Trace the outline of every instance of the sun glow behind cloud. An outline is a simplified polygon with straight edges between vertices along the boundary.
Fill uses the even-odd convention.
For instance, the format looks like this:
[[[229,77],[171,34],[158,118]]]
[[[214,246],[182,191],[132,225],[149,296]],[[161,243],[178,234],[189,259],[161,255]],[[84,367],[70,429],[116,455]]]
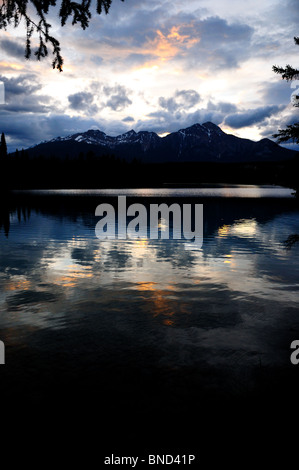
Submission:
[[[168,33],[164,33],[159,30],[156,31],[156,36],[153,40],[148,43],[148,48],[147,52],[151,53],[158,58],[159,62],[163,62],[168,61],[172,59],[179,53],[184,53],[184,49],[188,49],[200,41],[200,38],[193,38],[187,34],[179,34],[183,26],[173,26]],[[187,28],[192,28],[192,25],[187,25]],[[183,28],[186,29],[186,26]]]

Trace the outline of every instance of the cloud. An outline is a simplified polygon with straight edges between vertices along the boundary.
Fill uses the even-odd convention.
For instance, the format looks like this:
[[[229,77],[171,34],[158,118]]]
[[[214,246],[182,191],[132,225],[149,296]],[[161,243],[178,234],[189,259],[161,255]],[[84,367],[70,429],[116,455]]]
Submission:
[[[16,77],[8,78],[5,76],[0,76],[1,81],[3,81],[5,85],[5,91],[6,97],[8,101],[16,95],[31,95],[42,88],[42,84],[38,83],[38,77],[34,74],[23,74],[25,75],[20,75]]]
[[[24,45],[22,46],[17,42],[10,39],[3,39],[1,40],[0,41],[0,48],[8,55],[16,58],[20,58],[24,59],[25,53],[25,49]]]
[[[175,131],[193,124],[208,121],[238,129],[252,126],[251,136],[274,131],[284,126],[292,91],[291,86],[272,73],[272,65],[276,63],[283,66],[289,62],[295,66],[298,47],[294,45],[293,35],[297,34],[299,13],[298,0],[287,0],[284,6],[273,0],[258,3],[254,0],[248,0],[247,9],[236,0],[232,3],[221,0],[192,0],[184,5],[177,0],[152,0],[150,4],[143,2],[113,2],[109,15],[93,15],[89,28],[85,31],[69,24],[61,30],[57,16],[50,19],[60,42],[65,62],[65,72],[61,74],[51,70],[50,56],[46,62],[24,61],[24,41],[18,37],[19,30],[9,30],[0,41],[0,48],[3,58],[0,63],[6,94],[6,105],[0,106],[1,126],[5,127],[9,144],[22,148],[47,139],[84,130],[94,126],[111,135],[126,132],[133,123],[135,130],[153,130],[160,133]],[[237,133],[245,137],[247,130]],[[227,96],[233,97],[229,104]]]
[[[193,36],[194,32],[192,23],[188,25],[174,25],[167,29],[162,30],[156,29],[154,38],[149,40],[145,46],[152,54],[162,62],[170,60],[181,54],[184,51],[189,49],[200,41],[200,37]]]
[[[92,93],[84,92],[79,92],[68,96],[68,100],[70,104],[70,108],[77,111],[85,111],[89,114],[96,114],[98,111],[98,107],[94,104],[93,103],[94,97]]]
[[[147,52],[141,53],[132,53],[125,57],[125,59],[126,65],[134,68],[136,67],[140,67],[148,63],[151,63],[155,61],[155,55]]]
[[[273,83],[267,83],[263,85],[262,96],[262,101],[268,104],[278,105],[283,104],[288,105],[291,101],[291,95],[295,88],[291,88],[291,84],[281,79]]]
[[[113,17],[109,14],[105,21],[101,20],[101,35],[99,36],[96,29],[97,22],[92,23],[91,27],[85,36],[81,32],[79,49],[89,50],[92,56],[99,55],[103,58],[105,63],[120,67],[124,66],[134,68],[145,64],[162,65],[171,62],[203,70],[230,68],[237,67],[253,54],[252,43],[254,28],[245,22],[235,21],[230,23],[225,19],[215,16],[203,18],[203,10],[189,11],[185,7],[178,10],[178,5],[167,2],[160,2],[155,8],[140,4],[126,9],[120,9]]]
[[[291,125],[298,121],[298,114],[295,109],[290,106],[286,108],[278,115],[271,117],[268,122],[264,129],[261,130],[261,135],[264,137],[273,138],[272,136],[278,132],[278,129],[285,129],[289,125]]]
[[[103,63],[103,58],[97,55],[92,55],[90,59],[94,64],[98,65],[102,65]]]
[[[127,124],[114,120],[96,119],[92,117],[72,116],[61,114],[32,114],[28,120],[28,115],[23,113],[8,113],[0,115],[1,121],[1,127],[0,131],[5,133],[9,152],[13,152],[16,148],[20,149],[29,147],[37,144],[43,141],[47,141],[57,137],[71,135],[80,132],[84,132],[90,129],[99,129],[109,135],[120,135],[128,130]]]
[[[238,67],[240,63],[246,60],[251,55],[251,43],[254,29],[246,24],[237,22],[230,24],[224,19],[217,17],[209,17],[203,20],[190,15],[188,19],[188,23],[181,26],[177,33],[181,39],[176,39],[176,26],[169,26],[170,34],[166,36],[171,38],[177,52],[171,58],[180,62],[188,64],[189,67],[196,68],[203,70],[220,70],[234,68]]]
[[[110,86],[97,81],[92,81],[86,89],[68,96],[69,105],[70,109],[80,112],[82,111],[89,115],[95,115],[101,110],[108,108],[114,111],[122,111],[133,102],[127,96],[132,92],[124,86],[116,83],[114,86]]]
[[[135,121],[133,117],[129,116],[125,117],[123,120],[122,118],[122,122],[134,122]]]
[[[200,42],[189,51],[188,62],[194,67],[200,66],[208,69],[219,70],[235,68],[250,57],[252,50],[251,46],[254,29],[245,23],[236,22],[229,24],[226,20],[216,16],[207,18],[201,21],[198,20],[194,22],[194,29],[200,38]]]
[[[209,101],[207,105],[207,110],[213,111],[217,111],[222,114],[225,115],[229,113],[235,112],[237,111],[237,107],[235,104],[226,102],[219,102],[215,103],[211,101]]]
[[[132,101],[128,98],[128,94],[131,92],[123,86],[121,85],[115,85],[114,87],[106,86],[103,87],[103,92],[104,94],[109,96],[109,97],[105,103],[105,107],[107,107],[113,110],[114,111],[122,111],[128,106],[132,104]]]
[[[194,90],[183,90],[179,91],[177,90],[173,97],[169,98],[159,97],[159,105],[163,108],[170,112],[176,112],[182,109],[186,110],[193,107],[198,104],[201,99],[199,94]]]
[[[285,0],[283,7],[280,2],[274,3],[273,7],[269,9],[268,17],[271,22],[274,21],[279,25],[283,26],[287,33],[291,29],[296,28],[294,34],[298,35],[299,10],[298,5],[298,0]]]
[[[75,110],[84,108],[92,103],[93,99],[93,95],[90,93],[83,92],[79,92],[68,96],[68,99],[70,103],[70,107]]]
[[[0,110],[1,114],[6,113],[48,113],[52,108],[53,99],[49,96],[39,94],[35,93],[38,92],[42,89],[42,85],[38,81],[38,77],[34,74],[26,74],[15,77],[8,78],[5,76],[0,76],[0,80],[4,82],[5,90],[5,99],[6,103],[4,108]]]
[[[273,105],[271,106],[266,106],[239,112],[228,116],[225,119],[225,125],[235,129],[239,129],[244,127],[248,127],[262,122],[266,119],[279,112],[285,107],[281,106]]]
[[[27,148],[40,142],[46,140],[50,140],[55,137],[64,136],[89,129],[93,126],[99,127],[99,123],[93,119],[88,119],[80,117],[73,117],[56,114],[46,115],[37,113],[31,116],[30,119],[26,118],[26,114],[20,113],[16,114],[6,114],[5,116],[1,115],[1,132],[4,132],[7,137],[8,149],[9,151],[13,151],[17,148]]]
[[[165,132],[173,132],[179,129],[188,127],[196,123],[212,122],[217,125],[223,123],[228,113],[236,113],[238,109],[236,105],[226,102],[214,102],[210,100],[205,107],[200,108],[196,106],[202,101],[200,95],[194,90],[177,90],[172,97],[167,98],[159,97],[158,102],[159,108],[152,112],[148,113],[145,120],[138,120],[135,126],[135,130],[150,130],[158,133]]]
[[[219,111],[218,112],[217,107],[214,111],[207,108],[203,108],[190,112],[182,111],[175,113],[164,110],[166,109],[161,109],[148,114],[145,120],[139,120],[134,127],[136,131],[145,130],[153,131],[158,133],[165,132],[174,132],[180,129],[188,127],[196,123],[203,123],[209,121],[219,126],[223,121],[225,115]]]

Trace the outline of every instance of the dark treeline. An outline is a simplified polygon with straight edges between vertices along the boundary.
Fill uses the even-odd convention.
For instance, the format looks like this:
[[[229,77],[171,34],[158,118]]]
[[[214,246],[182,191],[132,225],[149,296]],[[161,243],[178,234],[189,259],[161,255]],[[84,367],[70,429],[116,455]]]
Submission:
[[[27,151],[23,150],[1,158],[0,164],[1,180],[1,189],[72,189],[120,187],[160,187],[166,185],[198,185],[204,183],[272,184],[278,184],[298,188],[299,158],[283,162],[229,163],[186,162],[144,164],[139,160],[135,159],[130,162],[108,154],[100,156],[92,151],[81,153],[74,158],[67,155],[63,158],[57,156],[47,157],[42,156],[32,157]]]
[[[77,194],[61,192],[37,192],[31,191],[22,192],[15,191],[0,201],[0,231],[8,237],[9,235],[11,222],[24,225],[30,222],[31,216],[38,214],[45,217],[76,224],[79,223],[93,230],[99,219],[95,214],[95,208],[102,202],[111,204],[115,210],[116,217],[118,217],[118,195],[101,195],[93,193],[81,193]],[[206,218],[203,230],[204,237],[210,238],[214,234],[218,232],[219,228],[225,225],[229,226],[234,224],[236,220],[254,218],[258,223],[263,224],[273,220],[277,215],[298,210],[298,199],[277,198],[271,205],[267,198],[246,198],[242,199],[217,197],[209,198],[196,197],[188,197],[188,204],[205,203],[205,212],[210,215]],[[163,197],[163,201],[160,196],[149,196],[145,197],[127,196],[127,206],[136,203],[140,203],[146,208],[148,217],[146,224],[150,225],[150,205],[165,203],[169,205],[174,203],[178,204],[183,212],[183,206],[186,202],[186,198],[178,196]],[[285,241],[290,248],[296,234],[291,233],[289,239]],[[170,217],[170,228],[174,219]],[[127,216],[128,223],[133,217]]]

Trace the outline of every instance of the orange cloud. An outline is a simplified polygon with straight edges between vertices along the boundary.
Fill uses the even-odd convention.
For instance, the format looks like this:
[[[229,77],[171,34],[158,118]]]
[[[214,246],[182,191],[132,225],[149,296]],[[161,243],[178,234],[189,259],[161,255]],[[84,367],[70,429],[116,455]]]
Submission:
[[[25,68],[23,66],[19,64],[6,62],[2,61],[1,63],[0,61],[0,67],[6,69],[11,70],[21,70]]]
[[[185,31],[187,28],[192,28],[193,24],[187,25],[173,26],[170,30],[168,34],[164,34],[159,30],[156,31],[156,36],[154,40],[149,41],[146,52],[154,55],[158,57],[162,62],[170,60],[174,57],[180,52],[184,52],[184,49],[188,49],[201,40],[198,38],[193,38],[188,34],[182,34],[181,31],[183,27]]]

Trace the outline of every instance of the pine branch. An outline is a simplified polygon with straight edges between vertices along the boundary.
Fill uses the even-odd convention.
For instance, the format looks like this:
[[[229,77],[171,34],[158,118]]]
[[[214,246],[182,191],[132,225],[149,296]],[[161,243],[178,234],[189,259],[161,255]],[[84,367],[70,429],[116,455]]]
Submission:
[[[287,64],[284,68],[276,65],[272,67],[273,71],[278,74],[282,75],[282,79],[286,79],[288,81],[295,80],[293,79],[299,78],[299,70],[292,67],[291,65]],[[296,45],[299,45],[299,37],[294,37],[294,41]]]
[[[286,81],[290,81],[299,77],[299,70],[294,68],[288,64],[285,68],[277,66],[273,66],[272,68],[275,73],[282,75],[282,79],[286,79]]]
[[[295,143],[299,144],[299,123],[296,123],[292,125],[288,125],[286,129],[279,129],[277,134],[274,134],[273,137],[276,138],[278,143],[281,143],[291,141]]]
[[[0,6],[0,29],[6,30],[11,23],[15,28],[19,26],[22,20],[25,20],[26,29],[25,58],[28,59],[31,57],[31,39],[35,31],[38,35],[39,39],[39,44],[38,48],[34,54],[39,61],[48,55],[47,43],[51,44],[54,57],[52,66],[62,72],[63,60],[59,41],[49,34],[51,24],[47,22],[46,17],[49,12],[49,7],[57,5],[57,0],[2,0]],[[72,25],[79,24],[84,31],[87,27],[92,16],[90,10],[91,4],[91,0],[82,0],[78,3],[71,0],[61,0],[59,14],[62,28],[70,17]],[[97,14],[100,14],[104,11],[107,15],[113,0],[97,0],[96,7]],[[40,19],[38,23],[34,22],[27,12],[27,7],[29,2],[34,6],[36,14]]]

